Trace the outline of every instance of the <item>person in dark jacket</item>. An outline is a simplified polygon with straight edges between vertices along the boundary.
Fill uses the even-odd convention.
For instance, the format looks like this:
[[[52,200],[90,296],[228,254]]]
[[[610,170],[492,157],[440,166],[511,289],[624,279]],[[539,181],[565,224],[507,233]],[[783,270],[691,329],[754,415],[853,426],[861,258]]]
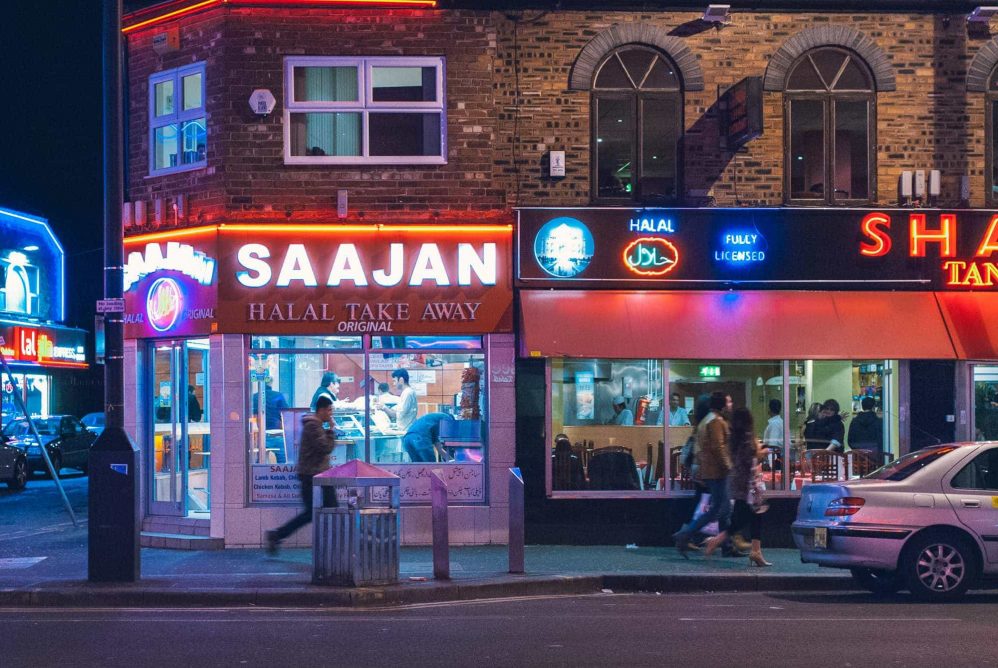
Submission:
[[[580,490],[585,488],[585,478],[582,464],[578,457],[573,453],[571,443],[567,435],[563,434],[558,434],[555,439],[555,451],[552,457],[552,465],[554,489],[561,490]]]
[[[334,372],[330,371],[325,371],[321,378],[319,386],[314,392],[310,402],[310,410],[315,412],[317,399],[324,395],[329,397],[334,403],[338,400],[338,396],[340,388],[340,380]]]
[[[813,428],[807,438],[808,450],[823,449],[839,452],[844,451],[845,435],[845,429],[838,402],[833,399],[828,399],[822,405],[818,420],[813,424]]]
[[[441,422],[455,420],[451,415],[444,413],[429,413],[418,418],[410,425],[402,439],[403,450],[408,455],[411,462],[432,462],[437,461],[435,454],[440,457],[440,461],[447,461],[447,456],[440,445],[439,435]]]
[[[872,451],[879,467],[883,462],[883,420],[875,412],[876,400],[871,397],[864,397],[861,402],[862,412],[855,416],[851,421],[848,432],[848,444],[851,449],[862,449]]]
[[[313,518],[313,477],[330,468],[329,457],[334,447],[334,431],[324,428],[323,424],[331,422],[333,410],[332,400],[327,396],[322,396],[317,399],[315,412],[303,415],[301,421],[301,431],[297,473],[301,486],[300,492],[304,508],[302,512],[277,529],[266,532],[265,536],[267,553],[271,555],[276,554],[281,542],[299,528],[311,522]],[[322,489],[324,506],[336,506],[335,488],[325,485]]]

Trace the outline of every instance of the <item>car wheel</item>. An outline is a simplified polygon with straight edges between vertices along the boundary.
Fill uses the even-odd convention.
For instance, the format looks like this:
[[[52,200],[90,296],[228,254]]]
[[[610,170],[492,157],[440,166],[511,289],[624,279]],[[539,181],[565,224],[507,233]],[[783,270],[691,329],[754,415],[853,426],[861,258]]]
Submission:
[[[57,453],[51,456],[52,467],[57,474],[61,471],[62,467],[62,458],[61,454]]]
[[[935,601],[953,600],[962,596],[977,578],[979,569],[974,548],[965,538],[942,534],[930,534],[916,537],[906,550],[902,562],[905,582],[912,595],[920,600]]]
[[[26,485],[28,477],[27,465],[26,460],[20,459],[15,462],[13,470],[13,477],[7,481],[8,488],[12,490],[22,490]]]
[[[903,587],[903,580],[897,572],[865,568],[852,568],[851,572],[853,579],[858,585],[872,593],[878,595],[888,595],[896,593]]]

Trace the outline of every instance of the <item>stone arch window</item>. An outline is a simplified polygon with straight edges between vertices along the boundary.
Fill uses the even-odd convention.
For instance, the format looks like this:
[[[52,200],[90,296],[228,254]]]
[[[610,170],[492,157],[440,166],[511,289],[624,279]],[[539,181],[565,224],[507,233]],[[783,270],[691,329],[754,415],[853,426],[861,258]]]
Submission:
[[[995,206],[998,202],[998,158],[995,153],[998,149],[998,65],[992,71],[987,81],[985,93],[986,112],[985,125],[987,141],[986,158],[986,197],[988,206]]]
[[[613,50],[595,68],[592,83],[592,200],[599,202],[675,203],[681,197],[681,140],[683,132],[683,85],[679,69],[669,57],[657,50],[640,44],[627,44]]]
[[[874,76],[867,64],[852,51],[834,45],[805,51],[789,69],[785,84],[785,170],[787,201],[792,204],[811,205],[850,205],[870,203],[874,199],[876,147],[876,93]]]

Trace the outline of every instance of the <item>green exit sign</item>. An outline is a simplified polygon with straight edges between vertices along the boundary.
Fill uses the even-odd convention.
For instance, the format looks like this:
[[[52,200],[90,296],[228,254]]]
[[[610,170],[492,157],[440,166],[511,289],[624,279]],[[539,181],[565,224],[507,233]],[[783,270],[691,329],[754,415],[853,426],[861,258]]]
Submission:
[[[699,375],[702,377],[718,377],[721,375],[719,366],[701,366],[699,369]]]

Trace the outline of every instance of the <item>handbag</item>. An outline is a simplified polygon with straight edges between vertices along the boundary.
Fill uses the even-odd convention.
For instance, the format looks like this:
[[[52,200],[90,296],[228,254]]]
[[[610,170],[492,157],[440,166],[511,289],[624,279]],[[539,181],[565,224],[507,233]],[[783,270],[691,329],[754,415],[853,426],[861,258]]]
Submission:
[[[691,435],[683,446],[680,452],[680,464],[687,469],[692,469],[695,459],[695,448],[696,440],[695,435]]]
[[[748,503],[756,514],[765,513],[770,507],[764,498],[764,493],[766,489],[762,469],[757,459],[753,459],[752,474],[749,484],[748,497]]]

